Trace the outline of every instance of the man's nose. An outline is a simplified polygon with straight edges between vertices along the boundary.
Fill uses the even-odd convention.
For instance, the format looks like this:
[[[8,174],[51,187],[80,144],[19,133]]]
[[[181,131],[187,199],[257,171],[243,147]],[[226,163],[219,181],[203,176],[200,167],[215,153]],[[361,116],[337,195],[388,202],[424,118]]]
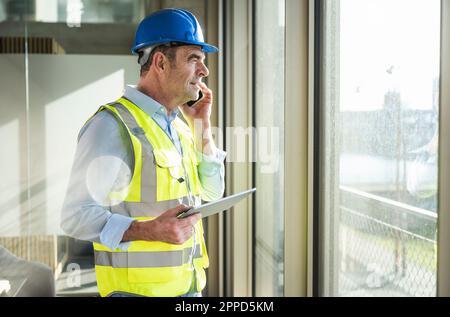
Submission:
[[[204,63],[200,63],[200,66],[198,70],[198,76],[201,77],[207,77],[209,74],[209,70],[205,64]]]

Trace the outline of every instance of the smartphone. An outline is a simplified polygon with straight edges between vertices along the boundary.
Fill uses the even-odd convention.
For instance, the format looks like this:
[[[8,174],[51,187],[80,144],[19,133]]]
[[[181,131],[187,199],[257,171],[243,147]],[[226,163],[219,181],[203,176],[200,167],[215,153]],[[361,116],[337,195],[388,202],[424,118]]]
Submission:
[[[199,94],[199,98],[196,100],[192,100],[187,102],[187,105],[190,107],[199,100],[203,97],[202,91],[200,89]]]

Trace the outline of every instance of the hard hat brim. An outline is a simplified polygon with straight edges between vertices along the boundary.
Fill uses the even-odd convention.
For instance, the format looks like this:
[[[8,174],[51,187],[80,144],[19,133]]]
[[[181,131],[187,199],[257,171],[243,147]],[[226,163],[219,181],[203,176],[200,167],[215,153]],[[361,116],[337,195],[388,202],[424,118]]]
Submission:
[[[206,53],[214,53],[219,52],[218,48],[212,45],[203,42],[191,41],[182,41],[171,39],[166,39],[163,41],[142,43],[138,45],[133,47],[131,51],[135,55],[137,55],[139,50],[145,47],[149,46],[153,46],[167,43],[172,42],[184,43],[187,45],[195,45],[200,46],[202,47],[202,51]]]

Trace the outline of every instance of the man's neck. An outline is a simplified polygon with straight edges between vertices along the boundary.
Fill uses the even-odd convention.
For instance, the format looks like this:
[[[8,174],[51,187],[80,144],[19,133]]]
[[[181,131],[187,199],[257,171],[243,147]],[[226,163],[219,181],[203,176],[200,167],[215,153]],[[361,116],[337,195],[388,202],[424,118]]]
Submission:
[[[156,83],[152,85],[142,85],[139,83],[136,88],[138,90],[144,94],[150,97],[156,101],[160,104],[166,109],[167,115],[170,115],[178,106],[173,98],[168,98],[164,91],[162,87]]]

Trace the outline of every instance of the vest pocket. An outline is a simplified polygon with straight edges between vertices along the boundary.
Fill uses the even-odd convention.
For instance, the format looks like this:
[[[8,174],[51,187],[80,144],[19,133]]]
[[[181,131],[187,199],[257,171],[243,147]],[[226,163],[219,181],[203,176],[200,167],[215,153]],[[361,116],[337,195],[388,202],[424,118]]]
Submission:
[[[158,149],[154,149],[153,153],[154,155],[156,172],[157,186],[157,201],[169,200],[179,198],[187,195],[186,185],[186,181],[182,164],[182,159],[178,152],[170,150]]]

